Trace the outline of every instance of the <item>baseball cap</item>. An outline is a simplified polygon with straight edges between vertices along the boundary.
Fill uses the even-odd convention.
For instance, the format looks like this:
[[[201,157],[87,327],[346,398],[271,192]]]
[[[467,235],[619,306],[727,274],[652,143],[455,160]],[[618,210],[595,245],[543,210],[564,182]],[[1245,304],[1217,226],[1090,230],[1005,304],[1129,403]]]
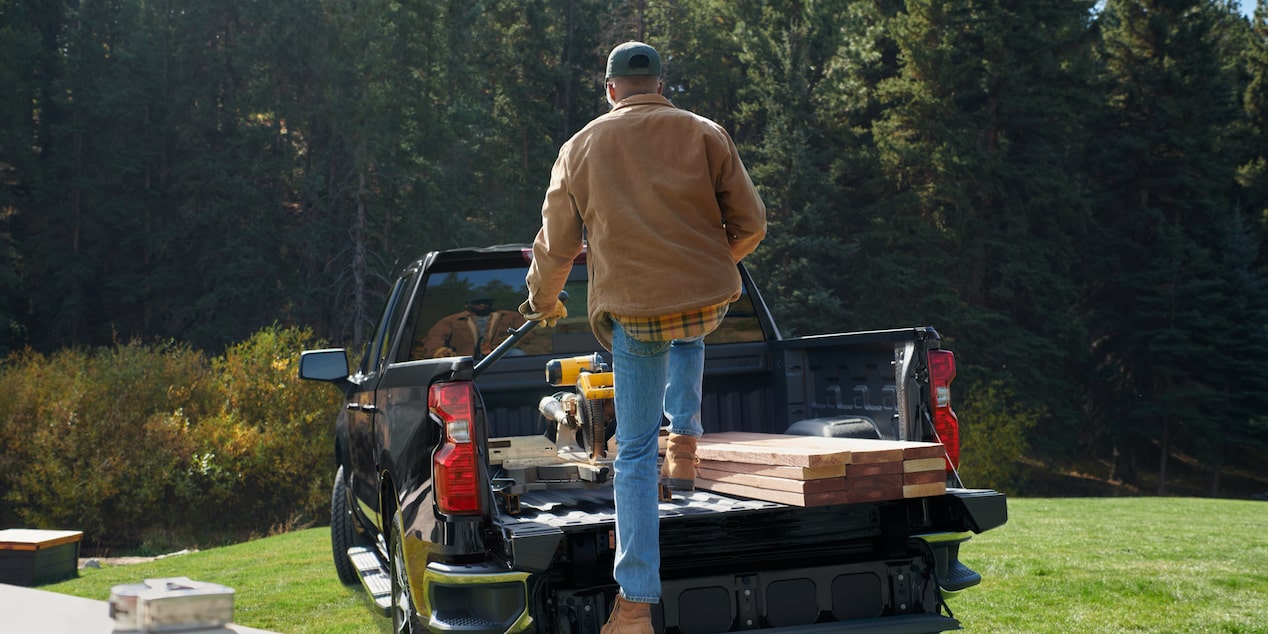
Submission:
[[[609,54],[606,77],[625,76],[659,76],[661,71],[661,58],[655,49],[645,43],[634,41],[629,41],[614,48]]]

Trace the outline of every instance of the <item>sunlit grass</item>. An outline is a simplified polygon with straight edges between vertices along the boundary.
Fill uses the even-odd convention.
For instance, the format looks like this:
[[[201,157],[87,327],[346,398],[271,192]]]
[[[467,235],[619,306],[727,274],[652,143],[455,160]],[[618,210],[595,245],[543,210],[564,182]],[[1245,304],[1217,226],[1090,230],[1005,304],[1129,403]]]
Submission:
[[[390,632],[390,622],[373,611],[367,595],[358,588],[345,587],[337,580],[333,567],[328,528],[314,528],[245,543],[159,559],[144,563],[82,570],[79,578],[47,586],[40,589],[107,601],[113,585],[136,583],[148,578],[181,577],[228,586],[235,589],[235,622],[245,626],[288,634],[373,634]]]
[[[1179,498],[1010,499],[1010,520],[1004,527],[974,538],[962,553],[962,558],[985,577],[982,585],[957,597],[952,606],[967,632],[1180,632],[1268,633],[1268,505],[1262,502]]]
[[[983,583],[960,594],[950,605],[968,633],[1172,632],[1177,633],[1268,633],[1268,502],[1174,498],[1073,498],[1069,499],[1013,499],[1009,501],[1010,520],[1004,527],[975,537],[962,549],[962,558],[985,577]],[[328,529],[318,528],[136,565],[83,570],[81,578],[42,588],[102,600],[108,599],[111,586],[155,577],[182,576],[235,587],[238,624],[290,634],[380,633],[390,630],[388,621],[374,613],[364,592],[338,584],[331,561]]]

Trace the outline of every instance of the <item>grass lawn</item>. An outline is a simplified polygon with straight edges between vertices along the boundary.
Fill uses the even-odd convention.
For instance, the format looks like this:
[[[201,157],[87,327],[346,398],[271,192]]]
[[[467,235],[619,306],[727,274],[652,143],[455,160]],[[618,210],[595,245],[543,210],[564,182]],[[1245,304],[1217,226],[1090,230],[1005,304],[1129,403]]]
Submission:
[[[1022,632],[1031,633],[1081,632],[1268,633],[1268,502],[1152,497],[1140,498],[1010,499],[1010,520],[1004,527],[974,538],[960,556],[985,577],[982,585],[956,598],[950,605],[970,633]]]
[[[962,558],[985,577],[983,583],[952,599],[951,608],[969,633],[1173,632],[1268,633],[1268,502],[1151,497],[1147,498],[1074,498],[1010,499],[1010,521],[1004,527],[976,537],[962,550]],[[337,583],[331,561],[328,528],[318,528],[139,564],[83,570],[80,577],[41,589],[107,601],[112,586],[156,577],[183,576],[236,588],[236,622],[285,634],[387,633],[391,623],[373,612],[364,592]]]
[[[230,546],[163,558],[144,563],[81,570],[79,578],[39,588],[108,602],[112,586],[161,577],[188,577],[194,580],[221,584],[235,589],[235,622],[242,625],[287,634],[388,634],[391,630],[391,621],[377,615],[367,595],[357,587],[345,587],[335,578],[328,527],[304,530]]]

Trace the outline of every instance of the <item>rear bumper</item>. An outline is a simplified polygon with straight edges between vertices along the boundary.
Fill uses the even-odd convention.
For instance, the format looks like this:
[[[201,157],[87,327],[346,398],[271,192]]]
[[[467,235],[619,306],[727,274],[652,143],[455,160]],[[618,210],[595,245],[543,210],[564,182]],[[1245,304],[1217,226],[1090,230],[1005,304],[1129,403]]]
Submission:
[[[953,515],[961,524],[960,530],[981,533],[1004,525],[1008,519],[1006,495],[992,489],[971,489],[947,488],[947,496],[954,501],[951,511]]]
[[[954,618],[933,614],[917,614],[901,616],[841,622],[794,626],[760,630],[764,634],[823,634],[845,632],[853,634],[929,634],[962,629],[960,623]]]
[[[421,614],[429,615],[427,626],[432,632],[460,632],[474,634],[495,634],[524,632],[534,623],[528,611],[528,573],[508,570],[488,565],[454,565],[430,562],[424,572],[422,594],[424,605],[419,607]]]

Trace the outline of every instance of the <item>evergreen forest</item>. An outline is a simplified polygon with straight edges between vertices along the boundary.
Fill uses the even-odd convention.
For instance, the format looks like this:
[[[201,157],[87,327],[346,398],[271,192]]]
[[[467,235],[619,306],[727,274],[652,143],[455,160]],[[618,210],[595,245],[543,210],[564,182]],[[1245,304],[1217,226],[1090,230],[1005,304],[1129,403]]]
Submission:
[[[930,325],[959,361],[954,400],[964,428],[965,459],[981,470],[1015,468],[1008,478],[1037,478],[1034,467],[1115,482],[1151,494],[1249,495],[1268,489],[1262,469],[1268,452],[1268,332],[1268,0],[1247,12],[1228,0],[0,0],[0,357],[104,347],[127,341],[176,342],[216,355],[268,327],[298,327],[356,351],[369,336],[392,278],[405,264],[434,249],[532,241],[556,150],[580,127],[608,110],[602,78],[608,50],[624,40],[646,40],[663,54],[665,93],[676,105],[720,122],[733,136],[769,210],[769,236],[748,262],[786,336]]]

